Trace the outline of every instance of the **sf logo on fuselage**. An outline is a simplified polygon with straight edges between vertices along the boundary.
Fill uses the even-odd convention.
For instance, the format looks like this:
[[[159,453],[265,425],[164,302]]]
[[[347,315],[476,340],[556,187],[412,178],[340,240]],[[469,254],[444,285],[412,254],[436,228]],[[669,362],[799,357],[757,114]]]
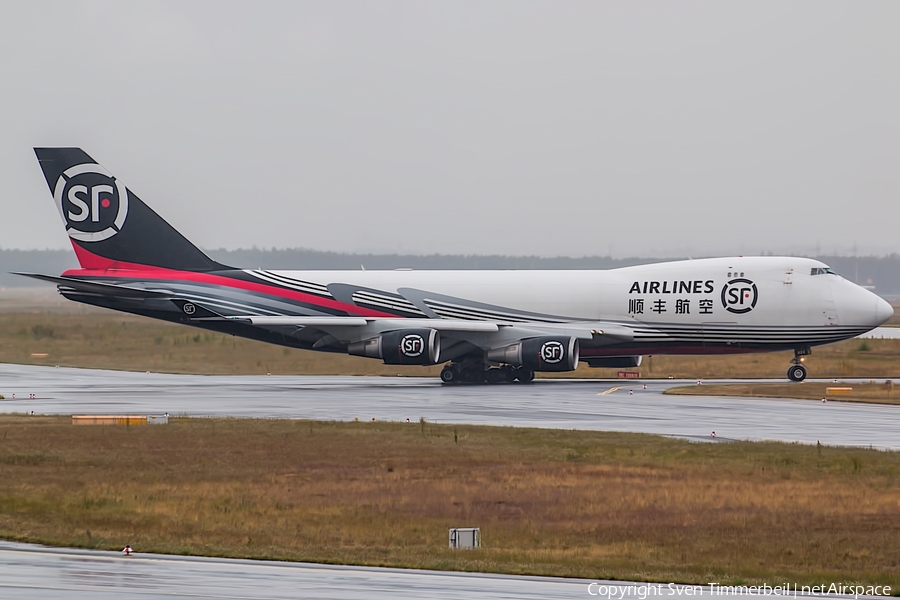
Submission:
[[[425,348],[425,342],[422,336],[417,334],[408,334],[401,339],[400,346],[401,353],[405,356],[411,358],[421,356]]]
[[[128,210],[128,197],[126,188],[99,165],[89,163],[70,167],[59,177],[54,188],[54,198],[62,216],[69,236],[74,239],[87,242],[98,242],[114,236],[124,225]]]
[[[749,312],[756,306],[758,295],[757,285],[750,280],[743,278],[729,280],[722,289],[721,297],[724,308],[731,313],[742,314]]]
[[[541,359],[548,364],[555,364],[564,359],[565,351],[563,344],[557,341],[548,341],[541,346],[540,351]]]

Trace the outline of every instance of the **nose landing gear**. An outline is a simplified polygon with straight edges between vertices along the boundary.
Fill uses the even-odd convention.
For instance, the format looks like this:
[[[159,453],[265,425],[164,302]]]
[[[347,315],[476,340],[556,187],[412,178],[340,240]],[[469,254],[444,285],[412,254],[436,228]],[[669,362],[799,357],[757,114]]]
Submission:
[[[787,373],[788,377],[791,381],[797,382],[801,382],[805,379],[807,375],[807,371],[806,367],[798,362],[799,363],[794,364],[789,368]]]
[[[795,356],[791,361],[791,365],[787,372],[787,375],[790,380],[796,382],[802,382],[807,376],[807,369],[802,363],[803,357],[810,354],[811,352],[809,348],[804,348],[802,349],[795,349]]]

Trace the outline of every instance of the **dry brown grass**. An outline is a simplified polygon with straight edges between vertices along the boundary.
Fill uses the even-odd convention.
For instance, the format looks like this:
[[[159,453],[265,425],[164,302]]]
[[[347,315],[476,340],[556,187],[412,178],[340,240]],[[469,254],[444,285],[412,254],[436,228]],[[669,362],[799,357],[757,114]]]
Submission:
[[[851,582],[900,585],[900,454],[858,449],[841,449],[767,443],[697,444],[638,434],[384,423],[322,423],[298,421],[178,419],[166,426],[73,427],[65,417],[0,417],[0,537],[52,544],[117,549],[129,543],[139,551],[234,556],[409,567],[683,582]],[[457,553],[446,549],[448,527],[481,526],[484,549]]]
[[[296,350],[119,313],[86,308],[82,312],[68,313],[44,310],[29,312],[18,310],[0,311],[0,362],[145,371],[215,374],[317,374],[437,376],[440,367],[406,367],[388,366],[371,359]],[[792,354],[780,353],[729,356],[646,356],[641,367],[627,370],[640,372],[643,377],[726,378],[784,377]],[[900,377],[900,340],[851,340],[817,348],[807,362],[812,377]],[[619,369],[592,369],[583,364],[573,373],[540,375],[587,378],[615,378]]]
[[[753,397],[776,398],[792,398],[818,400],[825,398],[830,401],[856,402],[900,405],[900,390],[890,383],[853,383],[849,384],[806,381],[801,383],[718,384],[696,385],[666,389],[666,394],[687,395]],[[830,387],[852,387],[852,392],[848,394],[841,393],[835,394],[827,392]]]

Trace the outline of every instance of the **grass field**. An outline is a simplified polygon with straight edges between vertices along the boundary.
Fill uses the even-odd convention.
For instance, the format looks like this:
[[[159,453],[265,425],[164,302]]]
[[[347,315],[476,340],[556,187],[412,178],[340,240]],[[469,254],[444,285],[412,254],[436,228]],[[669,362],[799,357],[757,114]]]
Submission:
[[[900,389],[896,389],[892,383],[867,383],[839,384],[807,381],[799,384],[791,383],[714,384],[698,385],[669,388],[665,394],[682,395],[725,396],[779,398],[792,398],[835,401],[871,403],[900,405]],[[852,392],[835,394],[827,392],[830,387],[852,387]]]
[[[91,548],[120,549],[128,542],[138,551],[248,557],[406,567],[681,582],[821,584],[835,582],[900,585],[900,453],[768,443],[701,444],[637,434],[435,425],[424,423],[323,423],[302,421],[181,419],[159,426],[74,426],[64,417],[0,416],[0,538]],[[474,551],[447,550],[448,527],[480,526],[484,547]]]
[[[160,372],[222,374],[316,374],[437,376],[441,367],[407,367],[387,366],[376,360],[347,356],[295,350],[120,313],[82,307],[71,303],[60,307],[76,310],[68,313],[55,309],[27,310],[20,305],[0,311],[0,362]],[[711,378],[785,378],[792,352],[730,356],[646,356],[641,367],[627,370],[639,372],[642,377]],[[900,377],[900,340],[851,340],[817,348],[807,362],[811,377]],[[615,378],[619,369],[592,369],[582,364],[575,372],[544,376],[600,378]]]

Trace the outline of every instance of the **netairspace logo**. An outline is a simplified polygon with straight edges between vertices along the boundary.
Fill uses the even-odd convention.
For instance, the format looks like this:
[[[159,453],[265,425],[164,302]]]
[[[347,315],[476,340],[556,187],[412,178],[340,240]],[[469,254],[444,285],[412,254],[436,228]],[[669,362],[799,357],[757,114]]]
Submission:
[[[625,600],[625,598],[635,598],[642,600],[652,597],[669,596],[729,596],[758,595],[800,598],[837,594],[852,596],[857,599],[861,596],[890,596],[892,592],[891,586],[878,586],[848,585],[840,583],[823,584],[816,586],[800,586],[788,583],[772,586],[766,584],[758,586],[725,586],[715,582],[708,583],[709,587],[675,584],[637,584],[621,585],[592,582],[588,586],[588,594],[595,597],[601,597],[610,600]]]

